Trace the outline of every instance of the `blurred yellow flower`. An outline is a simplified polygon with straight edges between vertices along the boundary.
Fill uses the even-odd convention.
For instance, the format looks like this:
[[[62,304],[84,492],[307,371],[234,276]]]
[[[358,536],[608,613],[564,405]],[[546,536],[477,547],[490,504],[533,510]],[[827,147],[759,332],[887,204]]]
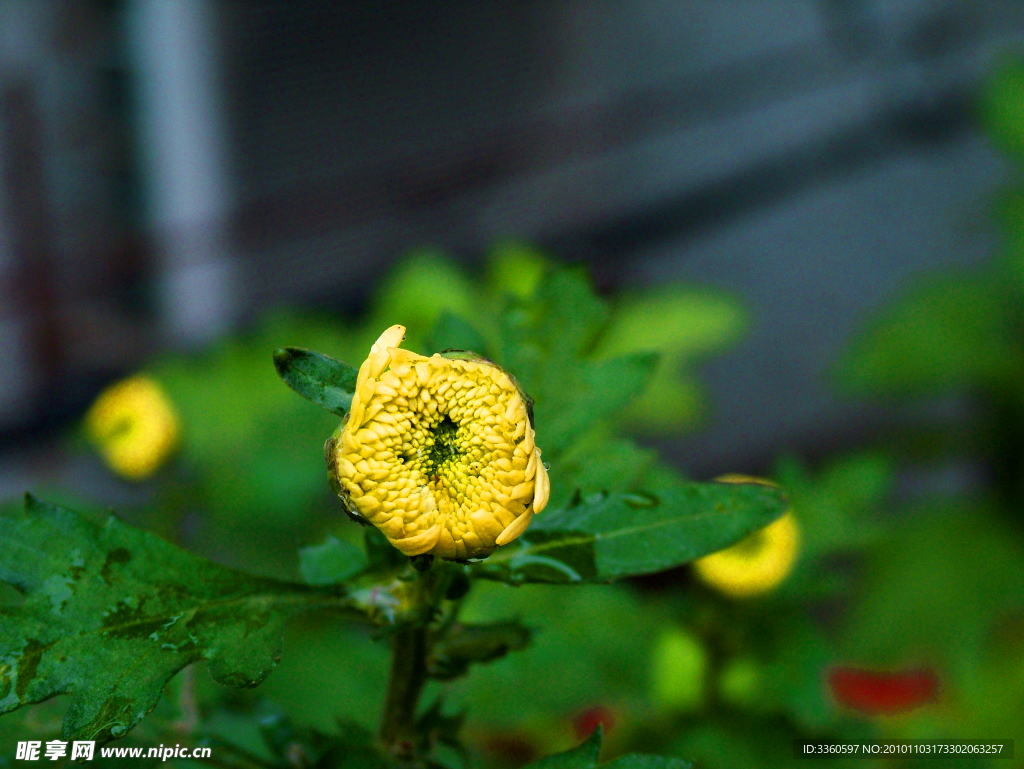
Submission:
[[[406,328],[395,324],[380,336],[360,369],[350,412],[325,449],[334,487],[350,512],[372,523],[401,551],[409,556],[429,553],[445,558],[478,558],[515,539],[526,529],[534,513],[544,509],[550,490],[547,472],[541,460],[525,398],[511,378],[496,365],[481,359],[454,359],[436,354],[429,358],[399,348]]]
[[[730,547],[694,561],[695,571],[702,581],[726,595],[735,598],[746,598],[771,591],[783,581],[792,570],[798,554],[800,534],[798,525],[791,511],[765,527],[754,532]],[[759,483],[775,486],[770,481],[740,475],[727,475],[716,479],[721,482],[734,483]]]
[[[108,466],[120,476],[139,481],[149,476],[159,468],[177,446],[180,436],[180,424],[178,416],[161,387],[150,377],[137,375],[114,384],[103,391],[90,408],[85,418],[86,432],[91,442],[95,444]]]

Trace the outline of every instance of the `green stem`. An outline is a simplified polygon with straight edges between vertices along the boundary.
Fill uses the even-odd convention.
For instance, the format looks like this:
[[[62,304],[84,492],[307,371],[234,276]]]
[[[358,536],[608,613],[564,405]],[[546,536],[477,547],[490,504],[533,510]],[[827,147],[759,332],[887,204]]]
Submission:
[[[407,760],[415,756],[418,740],[415,719],[418,702],[427,678],[428,631],[426,627],[412,626],[398,631],[393,637],[392,664],[380,732],[382,743],[398,758]]]
[[[414,758],[421,746],[422,740],[416,729],[416,712],[420,697],[427,680],[427,662],[430,651],[431,637],[429,626],[434,619],[443,597],[448,574],[437,568],[431,557],[413,564],[417,571],[412,613],[415,617],[414,623],[397,630],[392,638],[392,664],[380,730],[380,740],[396,759],[407,760]]]

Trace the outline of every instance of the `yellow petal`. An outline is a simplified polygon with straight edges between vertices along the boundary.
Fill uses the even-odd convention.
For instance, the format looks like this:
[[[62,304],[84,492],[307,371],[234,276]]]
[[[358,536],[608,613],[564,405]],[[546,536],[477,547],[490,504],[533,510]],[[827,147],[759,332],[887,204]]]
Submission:
[[[537,505],[546,503],[546,472],[540,481],[539,457],[524,401],[513,380],[496,366],[485,361],[459,361],[435,356],[425,358],[398,347],[405,330],[397,325],[382,334],[361,367],[357,390],[350,413],[335,442],[331,470],[348,503],[356,505],[405,554],[431,553],[442,558],[480,557],[489,554],[497,544],[511,541],[527,527]]]
[[[523,445],[524,451],[527,455],[534,451],[535,445],[534,441],[535,439],[535,432],[531,426],[526,426],[525,433],[522,445]]]
[[[405,335],[405,327],[400,325],[394,325],[381,334],[377,341],[371,347],[371,352],[367,359],[370,364],[368,376],[375,379],[385,370],[390,362],[390,355],[388,348],[398,347]]]
[[[406,349],[395,346],[390,346],[388,350],[392,363],[396,363],[409,365],[413,365],[419,362],[426,360],[424,357]]]
[[[508,496],[511,499],[518,499],[523,500],[534,496],[534,483],[530,482],[522,483],[512,489]]]
[[[495,540],[496,545],[502,546],[512,541],[522,534],[528,527],[533,515],[533,508],[527,508],[526,512],[518,517],[508,527],[507,526]]]
[[[550,493],[550,482],[546,468],[540,458],[540,452],[538,448],[534,453],[537,462],[535,484],[535,492],[533,508],[535,512],[539,513],[545,508],[548,502]]]
[[[392,539],[391,543],[404,554],[408,556],[419,555],[428,552],[434,548],[440,537],[442,529],[441,524],[435,524],[434,526],[418,535],[401,539]]]
[[[483,510],[479,510],[470,514],[470,519],[477,533],[485,543],[494,542],[503,530],[502,525],[494,516],[491,512]]]
[[[528,462],[524,474],[524,478],[527,480],[531,480],[535,477],[539,461],[539,450],[536,450],[530,453]]]

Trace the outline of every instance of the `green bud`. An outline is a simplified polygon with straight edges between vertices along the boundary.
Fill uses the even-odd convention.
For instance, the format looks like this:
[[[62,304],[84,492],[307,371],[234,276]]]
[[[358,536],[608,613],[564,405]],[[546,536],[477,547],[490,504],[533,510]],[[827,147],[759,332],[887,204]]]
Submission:
[[[700,708],[704,700],[705,679],[707,666],[707,656],[701,640],[693,633],[681,627],[663,632],[654,646],[651,662],[651,699],[661,709],[679,712],[691,712]]]

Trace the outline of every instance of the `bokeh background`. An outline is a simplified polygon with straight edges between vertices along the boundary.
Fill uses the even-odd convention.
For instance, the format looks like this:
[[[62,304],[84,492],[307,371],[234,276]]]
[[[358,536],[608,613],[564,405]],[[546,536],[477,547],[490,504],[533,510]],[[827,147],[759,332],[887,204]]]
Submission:
[[[965,286],[1006,252],[1021,211],[1005,205],[1019,177],[1024,79],[998,76],[1024,45],[1024,5],[1017,0],[863,0],[361,3],[202,2],[198,0],[0,0],[0,499],[14,499],[28,489],[87,506],[115,506],[130,519],[223,562],[278,576],[296,576],[296,549],[339,527],[316,462],[331,419],[311,415],[274,378],[269,352],[278,344],[307,344],[354,360],[397,312],[431,324],[443,309],[474,315],[537,263],[583,264],[601,293],[636,321],[617,330],[616,350],[661,345],[687,378],[623,427],[691,478],[739,471],[789,481],[811,520],[808,550],[828,566],[831,582],[816,572],[767,604],[714,603],[686,570],[624,587],[505,596],[484,590],[473,615],[542,613],[534,663],[498,662],[462,694],[477,714],[470,731],[479,760],[515,765],[580,733],[580,718],[619,724],[621,739],[701,758],[704,766],[786,766],[785,755],[742,740],[826,734],[1024,738],[1024,623],[1018,502],[1019,439],[1001,438],[944,453],[949,436],[979,435],[979,416],[1013,399],[1017,380],[953,375],[907,399],[889,356],[866,384],[850,373],[850,351],[893,302],[938,271],[958,270]],[[128,482],[110,471],[82,437],[80,420],[103,387],[138,370],[154,371],[193,430],[173,482]],[[336,627],[310,622],[296,659],[267,682],[268,694],[300,720],[328,730],[335,712],[374,723],[384,653],[365,639],[366,659],[345,658]],[[827,672],[837,666],[907,674],[923,693],[901,717],[844,704]],[[254,701],[210,694],[209,719],[237,738]],[[921,340],[949,334],[925,317]],[[950,328],[975,327],[952,311]],[[931,506],[940,519],[906,511]]]

